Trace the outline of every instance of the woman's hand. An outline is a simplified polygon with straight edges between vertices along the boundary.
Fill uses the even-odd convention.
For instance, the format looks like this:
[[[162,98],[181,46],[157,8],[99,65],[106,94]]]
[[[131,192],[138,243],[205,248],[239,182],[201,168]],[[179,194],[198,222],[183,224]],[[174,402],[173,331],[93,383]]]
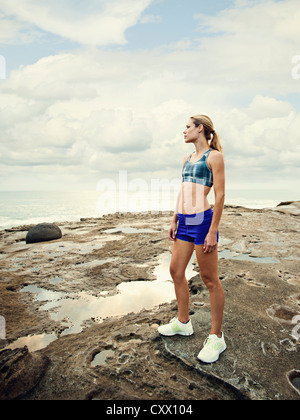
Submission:
[[[175,241],[176,240],[176,236],[174,235],[176,235],[177,227],[177,222],[172,222],[171,226],[169,230],[169,238],[171,241]]]
[[[210,253],[214,251],[217,247],[218,244],[217,239],[217,234],[215,233],[210,233],[210,231],[206,237],[203,249],[204,253]]]

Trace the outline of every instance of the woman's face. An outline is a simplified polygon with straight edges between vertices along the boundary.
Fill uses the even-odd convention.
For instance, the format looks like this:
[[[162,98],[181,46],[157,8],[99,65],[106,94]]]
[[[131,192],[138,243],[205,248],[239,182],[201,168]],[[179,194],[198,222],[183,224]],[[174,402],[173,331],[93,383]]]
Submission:
[[[201,126],[197,127],[192,119],[189,119],[188,123],[187,123],[185,131],[183,132],[185,141],[187,143],[194,143],[199,137],[199,132],[200,132],[199,128],[201,128]]]

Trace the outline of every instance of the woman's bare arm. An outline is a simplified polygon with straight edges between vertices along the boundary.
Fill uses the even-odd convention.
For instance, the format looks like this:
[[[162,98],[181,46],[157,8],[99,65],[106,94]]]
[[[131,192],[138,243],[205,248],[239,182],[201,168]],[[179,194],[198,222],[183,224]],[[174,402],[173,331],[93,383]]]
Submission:
[[[225,166],[223,154],[219,152],[215,151],[210,154],[209,159],[209,164],[213,173],[214,187],[215,199],[214,212],[212,221],[210,229],[205,241],[204,248],[204,252],[212,252],[216,248],[217,244],[217,234],[224,206],[225,198]]]

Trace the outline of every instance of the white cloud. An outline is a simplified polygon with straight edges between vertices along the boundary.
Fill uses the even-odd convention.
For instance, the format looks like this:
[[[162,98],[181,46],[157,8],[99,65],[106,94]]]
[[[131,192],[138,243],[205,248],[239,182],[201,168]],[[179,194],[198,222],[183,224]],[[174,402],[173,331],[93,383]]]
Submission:
[[[299,93],[299,88],[291,77],[292,68],[291,63],[292,57],[298,53],[299,49],[300,26],[294,23],[300,20],[299,0],[289,0],[277,2],[272,0],[264,1],[247,1],[237,2],[237,7],[225,10],[214,16],[196,15],[199,25],[199,30],[202,34],[200,51],[205,54],[205,66],[215,69],[219,69],[220,78],[222,77],[224,82],[234,87],[241,82],[251,88],[265,92],[270,91],[274,94],[281,94],[294,93],[296,89]],[[211,77],[215,77],[216,71],[213,71]],[[209,38],[206,34],[214,36]]]
[[[26,26],[31,25],[31,36],[35,33],[34,26],[39,29],[85,45],[98,46],[113,44],[126,44],[125,31],[138,22],[143,11],[150,5],[152,0],[103,0],[99,1],[91,0],[86,0],[82,2],[67,0],[21,0],[9,0],[11,1],[0,0],[0,10],[4,13],[15,18],[17,21],[5,20],[6,27],[2,27],[0,34],[0,39],[18,42],[27,41],[24,37],[20,35],[20,31]]]
[[[229,183],[240,182],[249,185],[255,182],[269,185],[285,183],[286,177],[296,171],[300,156],[298,141],[300,129],[300,114],[289,102],[277,97],[299,90],[299,83],[291,78],[291,60],[285,58],[297,44],[283,31],[285,18],[290,22],[287,10],[296,4],[293,0],[280,3],[280,15],[275,2],[256,2],[252,9],[248,2],[239,3],[239,7],[204,20],[214,32],[219,26],[225,33],[218,33],[212,38],[205,36],[196,48],[186,39],[168,49],[164,48],[151,51],[108,51],[96,50],[52,55],[11,73],[10,78],[0,84],[1,161],[4,172],[2,182],[10,186],[14,166],[29,181],[41,174],[41,182],[53,178],[53,185],[76,182],[89,184],[88,189],[93,189],[99,178],[114,176],[120,170],[128,170],[132,176],[149,178],[162,177],[172,179],[180,176],[183,157],[193,150],[184,144],[182,133],[188,116],[201,112],[210,115],[223,139]],[[128,10],[137,22],[140,14],[134,6]],[[50,20],[58,3],[48,3]],[[60,25],[55,23],[53,31],[60,32]],[[29,6],[36,6],[36,2],[25,0]],[[265,18],[267,34],[264,36],[263,23]],[[46,7],[46,2],[40,2],[41,11]],[[243,100],[244,106],[237,105],[239,97]],[[289,186],[296,182],[295,178],[289,180]],[[144,9],[149,2],[142,2]]]
[[[180,54],[154,52],[145,56],[133,53],[120,53],[95,52],[89,53],[60,55],[41,60],[35,64],[13,72],[10,79],[2,83],[4,93],[0,100],[0,116],[2,127],[2,152],[1,161],[11,165],[48,165],[65,167],[66,174],[70,167],[78,166],[78,176],[89,173],[91,177],[116,174],[120,169],[127,170],[133,175],[149,178],[160,176],[171,179],[180,176],[182,159],[191,149],[184,145],[182,132],[189,116],[197,112],[205,112],[211,115],[223,139],[231,181],[242,170],[247,181],[260,175],[259,168],[275,171],[276,176],[280,176],[287,166],[293,166],[300,157],[300,152],[296,143],[296,136],[300,129],[300,116],[289,103],[270,96],[256,95],[246,108],[235,109],[225,102],[226,96],[231,90],[201,83],[197,86],[197,74],[191,76],[189,68],[182,68]],[[293,151],[292,158],[288,160],[286,150]],[[278,162],[275,170],[269,167]],[[152,66],[148,65],[151,60],[156,63]]]
[[[162,20],[161,16],[155,15],[146,14],[141,18],[139,23],[144,24],[149,24],[149,23],[153,24],[157,24],[162,22]]]
[[[236,7],[227,9],[222,11],[216,16],[208,16],[201,14],[195,16],[199,21],[199,25],[205,28],[205,30],[214,33],[220,33],[245,35],[249,35],[256,39],[262,34],[264,35],[260,42],[264,44],[268,38],[277,35],[282,39],[291,41],[295,43],[300,35],[300,30],[299,25],[295,24],[299,20],[300,16],[299,4],[297,0],[276,1],[272,0],[260,1],[246,0],[241,3],[236,2]]]
[[[287,102],[279,101],[274,98],[257,96],[247,108],[234,109],[225,114],[219,114],[217,119],[219,124],[222,128],[226,160],[228,179],[230,185],[242,185],[250,187],[257,184],[261,188],[293,189],[297,190],[297,185],[300,173],[299,163],[300,159],[300,147],[297,133],[300,129],[300,114]]]
[[[280,118],[290,114],[294,110],[291,104],[285,101],[279,100],[274,99],[276,98],[269,97],[265,97],[260,95],[256,95],[253,100],[248,109],[248,117],[256,119],[276,118]]]
[[[0,13],[0,44],[26,44],[31,43],[42,38],[42,34],[34,28],[32,28],[30,24],[23,22],[17,21],[14,19],[6,17]],[[1,3],[0,5],[0,11],[1,9]]]

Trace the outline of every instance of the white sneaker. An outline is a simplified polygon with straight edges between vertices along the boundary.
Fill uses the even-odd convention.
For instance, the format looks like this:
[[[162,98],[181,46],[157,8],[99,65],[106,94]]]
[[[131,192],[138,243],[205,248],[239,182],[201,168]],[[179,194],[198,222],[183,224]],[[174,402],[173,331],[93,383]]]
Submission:
[[[224,335],[222,332],[222,337],[220,338],[216,335],[209,335],[209,337],[205,340],[203,349],[199,352],[198,359],[201,361],[205,363],[211,363],[216,362],[219,358],[220,354],[224,352],[225,351],[227,347],[224,339]]]
[[[178,319],[179,318],[174,318],[169,322],[171,323],[158,327],[158,331],[161,335],[166,336],[172,336],[176,335],[189,336],[193,334],[194,333],[192,325],[191,320],[186,324],[181,323]]]

